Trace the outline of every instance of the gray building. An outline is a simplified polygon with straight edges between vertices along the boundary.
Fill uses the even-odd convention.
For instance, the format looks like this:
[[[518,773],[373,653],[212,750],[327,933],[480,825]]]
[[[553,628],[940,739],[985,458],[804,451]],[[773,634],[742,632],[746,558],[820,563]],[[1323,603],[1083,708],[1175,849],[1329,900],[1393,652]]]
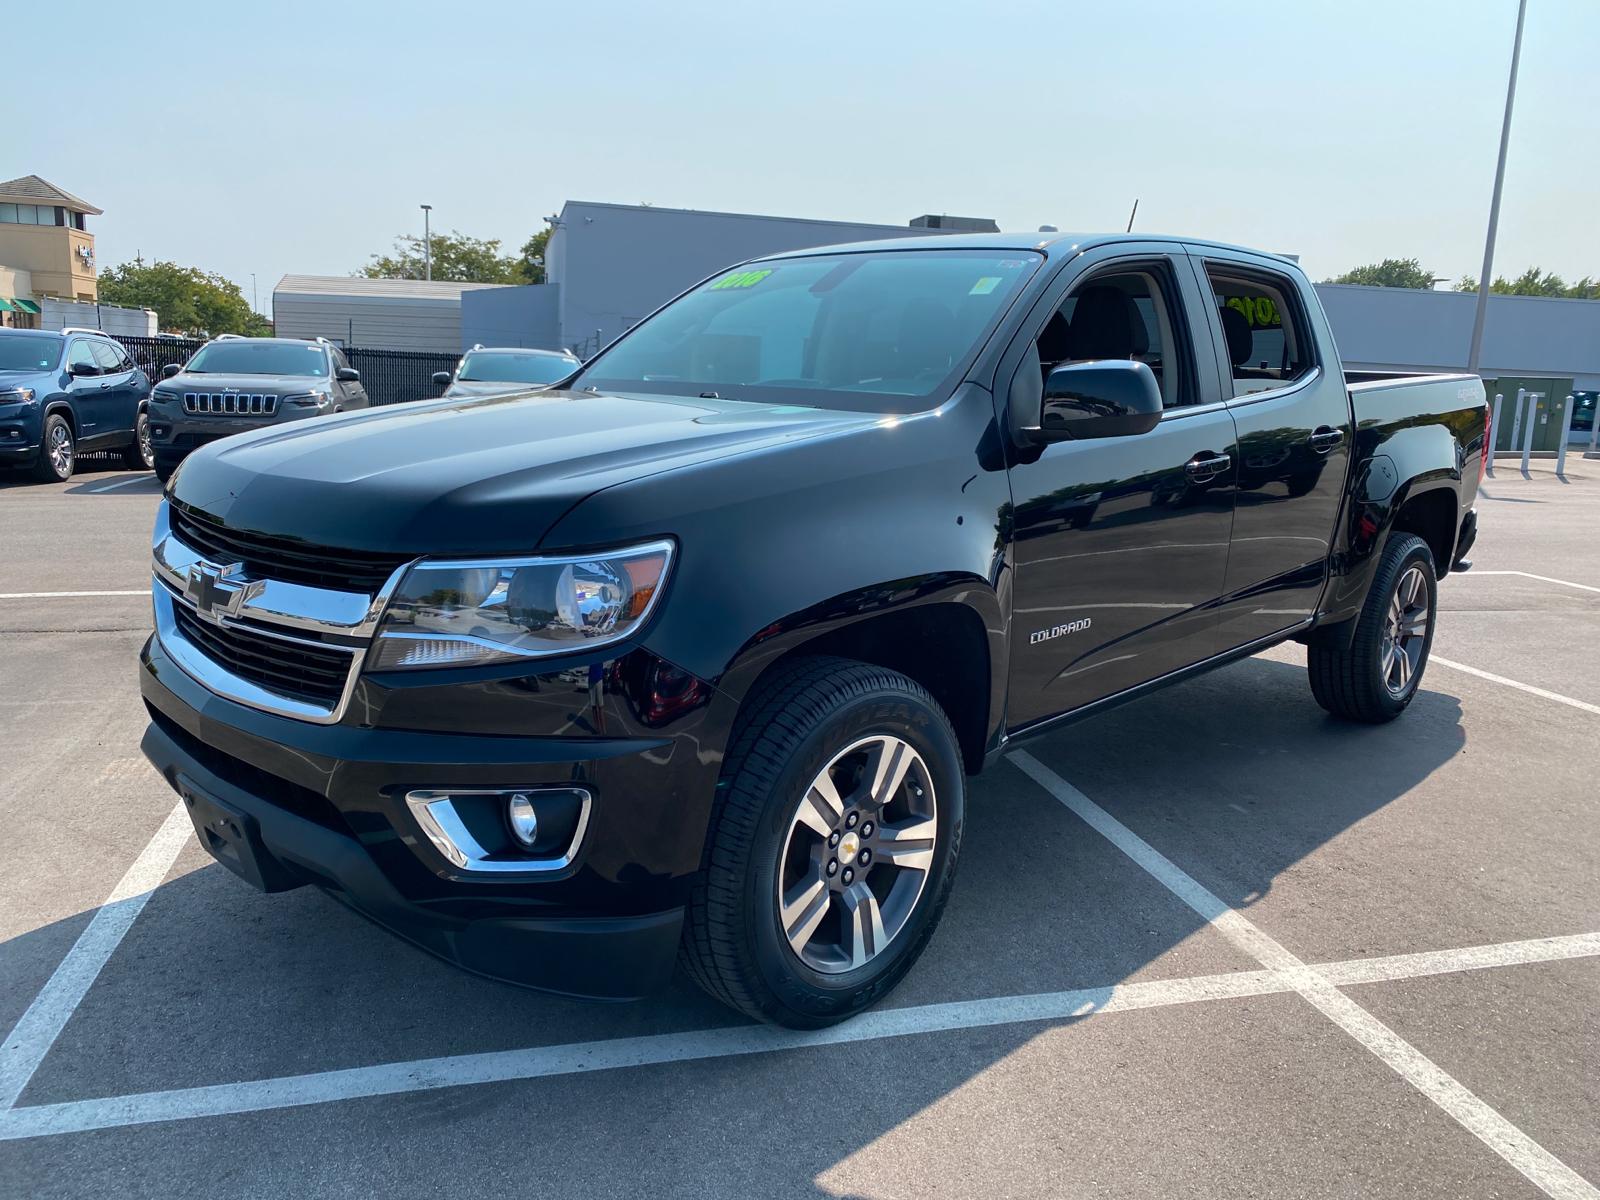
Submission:
[[[586,202],[568,201],[556,220],[546,255],[547,284],[463,297],[462,345],[524,345],[592,353],[673,296],[703,278],[739,261],[775,252],[867,240],[947,234],[954,230],[997,229],[992,220],[927,215],[903,226],[896,226]]]
[[[462,297],[476,292],[509,290],[504,285],[337,276],[285,275],[273,291],[273,325],[278,336],[306,338],[321,336],[343,345],[404,350],[457,352],[462,346]]]

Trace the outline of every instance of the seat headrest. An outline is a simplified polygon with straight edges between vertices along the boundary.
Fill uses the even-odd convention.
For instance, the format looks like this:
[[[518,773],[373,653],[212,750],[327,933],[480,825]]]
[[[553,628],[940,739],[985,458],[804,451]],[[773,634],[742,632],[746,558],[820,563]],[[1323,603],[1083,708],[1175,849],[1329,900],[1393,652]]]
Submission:
[[[1236,309],[1225,305],[1218,309],[1227,344],[1230,361],[1235,366],[1241,366],[1247,362],[1252,351],[1253,337],[1248,319]]]
[[[1131,298],[1117,288],[1100,285],[1087,288],[1079,295],[1066,342],[1067,358],[1076,360],[1093,359],[1129,359],[1136,353],[1142,321]]]

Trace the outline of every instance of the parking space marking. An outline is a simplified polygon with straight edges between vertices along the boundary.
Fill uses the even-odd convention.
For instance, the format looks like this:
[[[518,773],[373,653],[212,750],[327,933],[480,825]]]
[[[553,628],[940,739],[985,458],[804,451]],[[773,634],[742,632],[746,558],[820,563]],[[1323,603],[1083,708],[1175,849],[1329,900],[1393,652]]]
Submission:
[[[31,599],[74,598],[116,596],[148,596],[151,590],[147,587],[142,589],[126,590],[36,592],[0,593],[0,600]]]
[[[137,476],[133,478],[118,481],[89,489],[91,494],[97,494],[109,492],[117,489],[139,483],[152,482],[152,476]]]
[[[795,1050],[993,1026],[1081,1018],[1135,1010],[1299,991],[1295,980],[1281,970],[1260,970],[873,1011],[828,1030],[800,1032],[756,1025],[431,1058],[255,1080],[0,1110],[0,1141],[60,1135],[168,1121],[232,1115],[422,1091]],[[1600,932],[1461,949],[1319,964],[1305,969],[1342,984],[1374,982],[1600,955]]]
[[[1430,655],[1429,661],[1473,676],[1579,709],[1600,716],[1600,706],[1527,684],[1435,655]]]
[[[1011,752],[1010,761],[1197,913],[1224,937],[1289,983],[1290,987],[1544,1192],[1557,1200],[1600,1200],[1600,1191],[1537,1143],[1340,990],[1333,983],[1231,907],[1069,783],[1025,751]]]
[[[46,984],[0,1047],[0,1116],[12,1108],[100,972],[174,862],[191,835],[187,814],[180,800],[93,917]]]
[[[1518,576],[1539,581],[1600,594],[1600,587],[1578,583],[1523,571],[1511,570],[1474,570],[1455,577],[1472,578],[1478,576]]]

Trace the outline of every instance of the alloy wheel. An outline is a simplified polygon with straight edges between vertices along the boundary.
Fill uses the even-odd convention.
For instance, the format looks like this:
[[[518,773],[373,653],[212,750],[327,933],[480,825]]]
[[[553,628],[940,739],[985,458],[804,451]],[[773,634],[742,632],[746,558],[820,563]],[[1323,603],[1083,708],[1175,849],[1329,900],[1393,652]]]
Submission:
[[[141,457],[147,468],[153,467],[154,461],[153,445],[148,417],[141,413],[137,423],[137,439]]]
[[[57,476],[63,479],[70,477],[73,462],[74,450],[70,433],[65,425],[58,423],[51,427],[48,451],[51,464]]]
[[[1429,626],[1429,593],[1422,565],[1413,564],[1401,576],[1389,605],[1381,651],[1381,667],[1386,688],[1392,695],[1401,696],[1410,688],[1420,664]]]
[[[908,742],[888,734],[860,739],[837,754],[812,781],[792,817],[780,859],[777,886],[778,915],[782,932],[792,952],[815,971],[834,975],[860,967],[879,956],[907,926],[931,874],[938,831],[938,806],[931,774],[921,755]]]

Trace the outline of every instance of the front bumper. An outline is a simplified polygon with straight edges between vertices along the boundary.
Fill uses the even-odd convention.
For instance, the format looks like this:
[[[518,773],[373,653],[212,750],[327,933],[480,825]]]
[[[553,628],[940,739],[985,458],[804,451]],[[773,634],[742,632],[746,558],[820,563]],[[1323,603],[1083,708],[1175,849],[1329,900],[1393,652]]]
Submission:
[[[603,728],[611,735],[523,736],[347,724],[316,725],[253,710],[210,692],[185,673],[153,638],[141,657],[141,689],[152,719],[143,752],[186,801],[203,845],[226,866],[265,891],[314,884],[390,930],[464,969],[514,983],[574,995],[619,999],[645,995],[667,982],[675,960],[689,881],[698,867],[717,765],[700,753],[706,736],[702,710],[657,731],[630,723],[625,687],[592,682],[580,693],[551,676],[459,687],[423,686],[424,695],[393,696],[395,713],[439,712],[438,693],[453,692],[469,728],[484,728],[484,705],[530,691],[565,710],[564,730]],[[420,788],[517,787],[576,783],[593,793],[594,805],[580,846],[558,871],[485,877],[459,871],[442,857],[410,814],[404,796]],[[369,717],[384,712],[384,688],[366,682],[360,710]],[[638,667],[615,663],[591,673],[620,680]],[[204,824],[219,814],[232,828],[208,833]],[[587,718],[571,709],[583,697],[592,703]],[[527,711],[505,719],[527,726]]]

